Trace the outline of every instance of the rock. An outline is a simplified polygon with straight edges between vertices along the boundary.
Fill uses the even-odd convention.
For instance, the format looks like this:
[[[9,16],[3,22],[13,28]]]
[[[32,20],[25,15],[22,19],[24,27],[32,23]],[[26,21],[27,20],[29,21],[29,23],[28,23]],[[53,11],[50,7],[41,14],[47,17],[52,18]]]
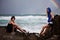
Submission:
[[[53,30],[53,34],[58,35],[60,35],[60,15],[56,15],[54,18],[54,20],[53,25],[54,23]]]
[[[55,15],[53,23],[52,35],[50,38],[46,39],[47,40],[60,40],[60,15]]]
[[[24,34],[26,33],[21,33],[17,31],[12,33],[7,33],[5,27],[0,27],[0,40],[37,40],[37,36],[35,34],[37,33],[28,33]]]
[[[35,34],[39,34],[37,33],[28,33],[24,34],[26,33],[21,33],[17,31],[14,33],[7,33],[6,30],[6,26],[0,26],[0,40],[59,40],[60,38],[60,15],[57,15],[54,17],[53,26],[52,32],[50,30],[52,29],[48,28],[46,31],[45,36],[41,36],[40,34],[40,37]],[[52,35],[50,34],[52,33]]]

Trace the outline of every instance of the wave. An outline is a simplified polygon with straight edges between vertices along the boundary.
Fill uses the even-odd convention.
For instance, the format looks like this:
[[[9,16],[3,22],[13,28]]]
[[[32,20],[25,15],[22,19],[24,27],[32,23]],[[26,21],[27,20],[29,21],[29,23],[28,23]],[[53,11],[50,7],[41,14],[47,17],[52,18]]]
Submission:
[[[46,19],[46,16],[16,16],[15,15],[16,19],[25,18],[37,18]],[[4,19],[8,20],[12,17],[10,16],[0,16],[0,19]]]
[[[16,18],[15,22],[23,29],[24,29],[30,32],[30,33],[35,32],[35,33],[39,33],[41,29],[47,22],[47,17],[45,16],[15,16]],[[11,17],[12,16],[0,16],[0,26],[6,26]]]

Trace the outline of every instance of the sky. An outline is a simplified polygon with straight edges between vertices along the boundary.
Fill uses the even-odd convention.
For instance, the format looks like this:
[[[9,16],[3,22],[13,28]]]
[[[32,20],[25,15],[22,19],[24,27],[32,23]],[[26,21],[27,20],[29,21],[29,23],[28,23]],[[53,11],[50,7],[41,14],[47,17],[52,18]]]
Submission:
[[[58,13],[59,15],[60,11],[60,0],[0,0],[0,16],[3,15],[1,16],[6,15],[7,17],[7,15],[11,16],[12,15],[23,15],[30,14],[28,15],[32,14],[30,15],[40,14],[38,15],[42,14],[45,14],[46,12],[46,8],[49,7],[51,8],[52,12],[54,12],[54,14]]]

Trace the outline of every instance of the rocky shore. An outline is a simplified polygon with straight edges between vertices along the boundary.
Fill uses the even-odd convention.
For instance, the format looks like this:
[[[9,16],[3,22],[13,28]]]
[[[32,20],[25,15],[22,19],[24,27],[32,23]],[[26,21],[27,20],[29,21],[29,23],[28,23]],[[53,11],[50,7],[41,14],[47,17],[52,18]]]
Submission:
[[[0,26],[0,40],[38,40],[36,35],[34,35],[39,33],[27,33],[25,34],[26,33],[21,33],[17,31],[18,32],[8,33],[6,31],[6,26],[2,27],[4,26]]]
[[[6,30],[6,26],[0,26],[0,40],[59,40],[60,38],[60,16],[58,15],[57,14],[54,18],[53,24],[54,23],[52,31],[50,31],[50,28],[48,28],[45,34],[47,35],[43,36],[42,36],[37,33],[21,33],[17,31],[12,33],[7,33]]]

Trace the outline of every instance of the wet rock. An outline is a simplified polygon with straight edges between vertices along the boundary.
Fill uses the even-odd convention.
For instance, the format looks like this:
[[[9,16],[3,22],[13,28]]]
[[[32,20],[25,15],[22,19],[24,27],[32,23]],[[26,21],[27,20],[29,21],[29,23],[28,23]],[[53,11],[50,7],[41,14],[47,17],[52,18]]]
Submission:
[[[40,34],[40,38],[38,35],[35,35],[39,33],[28,33],[24,34],[26,33],[21,33],[17,31],[14,33],[7,33],[6,30],[6,26],[0,26],[0,40],[59,40],[60,38],[60,15],[56,15],[54,18],[53,24],[53,28],[51,32],[50,30],[52,29],[48,28],[46,31],[45,36],[41,36]],[[51,35],[51,33],[52,33],[52,34]]]
[[[7,33],[5,27],[0,27],[0,40],[37,40],[37,36],[34,35],[37,33],[21,33],[17,31],[12,33]]]

